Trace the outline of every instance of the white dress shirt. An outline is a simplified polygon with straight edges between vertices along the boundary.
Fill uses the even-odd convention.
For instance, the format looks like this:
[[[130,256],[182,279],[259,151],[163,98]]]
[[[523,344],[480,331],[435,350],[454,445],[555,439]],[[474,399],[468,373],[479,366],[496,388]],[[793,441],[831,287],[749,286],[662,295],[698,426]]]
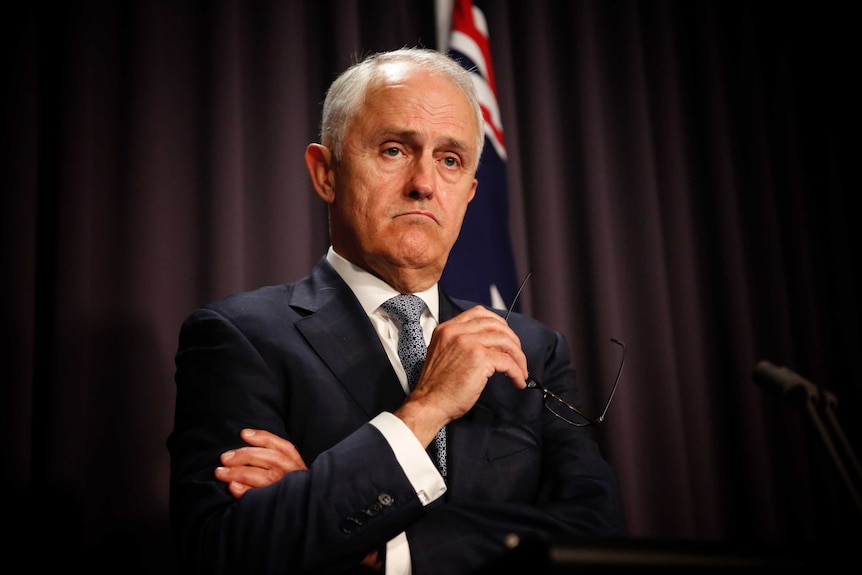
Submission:
[[[353,291],[375,328],[406,394],[408,390],[407,376],[398,356],[397,348],[400,324],[380,308],[381,304],[400,293],[375,276],[345,259],[330,247],[327,254],[327,260]],[[388,412],[382,412],[371,420],[371,424],[378,428],[390,444],[399,462],[424,506],[440,497],[446,492],[446,485],[435,464],[412,432],[398,417]],[[412,575],[412,570],[409,545],[403,532],[387,543],[385,563],[385,575]],[[427,304],[421,318],[426,344],[430,342],[431,335],[439,320],[439,305],[438,286],[436,284],[427,290],[415,294]]]

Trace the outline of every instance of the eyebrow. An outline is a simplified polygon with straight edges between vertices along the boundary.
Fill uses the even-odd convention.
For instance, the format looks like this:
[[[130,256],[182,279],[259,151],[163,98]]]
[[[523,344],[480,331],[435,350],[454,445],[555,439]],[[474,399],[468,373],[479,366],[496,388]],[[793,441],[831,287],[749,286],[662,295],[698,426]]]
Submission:
[[[378,137],[388,139],[390,138],[401,141],[417,141],[421,139],[421,132],[414,130],[409,130],[385,127],[378,132]],[[462,153],[469,152],[470,148],[464,144],[461,140],[454,138],[447,138],[443,143],[445,148],[452,149]]]

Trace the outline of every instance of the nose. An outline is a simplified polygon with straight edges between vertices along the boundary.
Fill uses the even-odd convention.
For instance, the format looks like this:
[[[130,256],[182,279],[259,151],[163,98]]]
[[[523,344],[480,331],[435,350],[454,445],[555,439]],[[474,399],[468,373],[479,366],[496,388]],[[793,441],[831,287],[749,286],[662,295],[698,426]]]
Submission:
[[[425,159],[423,158],[415,163],[409,184],[409,196],[413,199],[427,199],[434,193],[435,183],[435,161],[432,159]]]

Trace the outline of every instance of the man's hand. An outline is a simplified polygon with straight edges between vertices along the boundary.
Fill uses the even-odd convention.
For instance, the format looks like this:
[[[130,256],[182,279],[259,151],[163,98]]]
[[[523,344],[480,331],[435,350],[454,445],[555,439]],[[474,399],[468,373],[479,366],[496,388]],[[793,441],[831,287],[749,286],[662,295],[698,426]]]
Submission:
[[[395,414],[408,425],[423,445],[427,446],[441,427],[465,414],[477,401],[489,378],[496,373],[505,373],[515,386],[522,389],[526,387],[527,362],[518,337],[501,316],[480,306],[476,306],[437,326],[429,346],[422,372],[415,388]]]
[[[221,454],[222,466],[216,468],[215,475],[218,480],[228,483],[231,494],[240,499],[246,491],[253,487],[262,487],[274,483],[290,472],[307,470],[307,467],[296,448],[291,442],[265,430],[243,429],[240,437],[250,445]]]

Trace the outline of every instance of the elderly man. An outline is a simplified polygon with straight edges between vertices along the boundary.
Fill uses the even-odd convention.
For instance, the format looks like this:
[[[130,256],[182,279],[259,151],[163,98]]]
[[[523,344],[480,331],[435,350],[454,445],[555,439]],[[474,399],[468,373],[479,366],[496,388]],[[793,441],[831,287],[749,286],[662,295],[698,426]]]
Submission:
[[[316,193],[328,204],[331,247],[305,279],[234,295],[194,311],[182,326],[176,360],[177,403],[174,428],[168,440],[171,462],[171,514],[183,572],[224,573],[358,572],[375,568],[389,573],[472,573],[505,554],[507,538],[620,536],[625,528],[616,476],[586,429],[568,424],[546,408],[544,393],[525,387],[530,374],[555,394],[576,402],[575,379],[564,337],[520,313],[509,316],[445,295],[437,284],[478,184],[475,175],[484,140],[482,118],[469,73],[444,54],[424,49],[404,49],[374,55],[351,67],[332,84],[324,103],[320,142],[307,146],[306,161]]]

